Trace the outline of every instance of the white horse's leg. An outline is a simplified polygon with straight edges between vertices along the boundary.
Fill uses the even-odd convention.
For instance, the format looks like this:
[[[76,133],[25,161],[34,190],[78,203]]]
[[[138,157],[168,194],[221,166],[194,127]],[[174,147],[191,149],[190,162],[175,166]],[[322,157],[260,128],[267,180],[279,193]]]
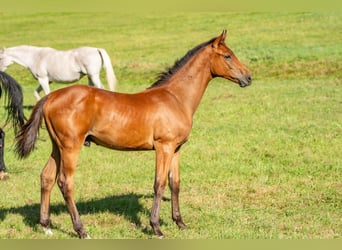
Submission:
[[[35,93],[33,93],[37,101],[39,101],[41,99],[39,93],[42,89],[41,85],[38,85],[38,86],[34,92]]]
[[[89,75],[88,73],[88,79],[89,85],[94,86],[99,88],[104,89],[104,87],[100,79],[100,78],[99,74],[95,74]]]
[[[37,100],[40,100],[40,96],[39,93],[42,89],[44,91],[45,95],[49,94],[50,93],[49,82],[48,78],[38,78],[38,80],[40,84],[34,92],[34,96],[35,96]]]

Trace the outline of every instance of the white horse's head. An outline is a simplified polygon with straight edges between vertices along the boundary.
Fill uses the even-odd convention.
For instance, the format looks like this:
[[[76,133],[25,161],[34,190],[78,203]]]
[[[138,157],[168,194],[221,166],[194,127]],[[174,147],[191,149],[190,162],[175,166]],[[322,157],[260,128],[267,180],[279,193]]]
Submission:
[[[6,50],[5,48],[1,50],[0,51],[0,71],[4,71],[8,68],[7,67],[13,63],[12,59],[8,56],[6,54]]]

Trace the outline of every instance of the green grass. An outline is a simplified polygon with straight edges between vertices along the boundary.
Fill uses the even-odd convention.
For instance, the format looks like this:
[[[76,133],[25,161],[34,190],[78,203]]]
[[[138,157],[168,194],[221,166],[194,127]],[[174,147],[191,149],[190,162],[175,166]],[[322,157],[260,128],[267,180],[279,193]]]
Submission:
[[[170,218],[170,194],[167,189],[161,209],[161,227],[167,238],[196,239],[321,239],[342,238],[342,157],[341,153],[342,115],[342,44],[342,15],[330,13],[215,13],[160,14],[62,13],[44,13],[20,15],[0,13],[1,38],[0,47],[9,47],[22,44],[49,46],[61,49],[87,45],[105,48],[110,55],[119,81],[118,90],[122,92],[137,92],[152,84],[157,74],[195,46],[219,34],[224,29],[228,29],[227,43],[252,72],[254,83],[244,90],[222,79],[216,79],[211,82],[194,118],[194,125],[190,140],[182,149],[180,207],[188,230],[180,231]],[[153,195],[154,152],[125,152],[113,151],[93,145],[82,150],[75,178],[75,198],[85,227],[93,238],[154,238],[148,221]],[[38,224],[40,195],[39,175],[50,153],[50,144],[46,131],[42,131],[36,150],[26,160],[18,160],[14,153],[13,130],[7,125],[5,160],[10,176],[8,181],[0,182],[1,193],[0,206],[0,238],[46,238]],[[55,186],[51,201],[51,216],[54,234],[51,238],[76,238],[69,215],[59,190]],[[20,66],[14,65],[6,71],[21,83],[24,91],[25,112],[28,116],[35,101],[32,93],[37,84],[28,71]],[[63,84],[51,84],[52,89],[62,88]],[[4,120],[4,107],[0,113]]]

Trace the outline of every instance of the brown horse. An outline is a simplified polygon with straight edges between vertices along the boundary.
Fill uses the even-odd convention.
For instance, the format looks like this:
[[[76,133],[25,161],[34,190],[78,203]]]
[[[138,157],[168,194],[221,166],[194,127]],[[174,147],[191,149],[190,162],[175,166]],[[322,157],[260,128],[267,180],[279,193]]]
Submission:
[[[150,223],[156,235],[162,238],[159,221],[160,202],[168,180],[171,192],[172,218],[181,229],[185,228],[179,208],[179,198],[180,176],[179,163],[181,146],[187,141],[192,127],[193,117],[209,81],[215,77],[222,77],[230,80],[244,87],[251,84],[251,77],[247,68],[241,64],[232,51],[225,44],[226,30],[221,35],[192,49],[170,69],[160,75],[159,79],[149,88],[142,92],[134,94],[115,93],[100,89],[82,85],[78,85],[58,90],[49,94],[36,104],[29,120],[23,127],[17,138],[16,151],[21,158],[25,157],[33,150],[40,124],[43,116],[52,142],[52,153],[41,174],[41,199],[40,222],[46,232],[52,233],[49,228],[50,220],[49,207],[51,190],[56,181],[66,202],[73,224],[73,228],[81,238],[88,237],[82,223],[74,201],[74,175],[78,156],[85,141],[92,142],[105,147],[118,150],[156,150],[156,161],[153,204],[150,219]]]

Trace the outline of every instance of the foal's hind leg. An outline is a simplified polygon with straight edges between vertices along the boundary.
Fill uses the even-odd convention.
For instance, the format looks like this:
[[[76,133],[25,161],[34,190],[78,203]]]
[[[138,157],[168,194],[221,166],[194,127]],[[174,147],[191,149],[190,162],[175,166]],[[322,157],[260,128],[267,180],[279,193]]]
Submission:
[[[47,235],[52,235],[52,233],[50,227],[50,211],[49,213],[50,201],[51,191],[56,181],[56,178],[58,174],[59,168],[59,154],[55,146],[54,149],[50,157],[41,174],[41,196],[40,219],[40,223],[43,227],[44,230]]]
[[[80,238],[89,238],[89,237],[84,229],[83,225],[76,206],[74,200],[74,173],[76,168],[77,160],[80,149],[65,149],[61,151],[61,167],[60,172],[57,183],[61,191],[68,208],[72,221],[74,230],[77,232]]]

